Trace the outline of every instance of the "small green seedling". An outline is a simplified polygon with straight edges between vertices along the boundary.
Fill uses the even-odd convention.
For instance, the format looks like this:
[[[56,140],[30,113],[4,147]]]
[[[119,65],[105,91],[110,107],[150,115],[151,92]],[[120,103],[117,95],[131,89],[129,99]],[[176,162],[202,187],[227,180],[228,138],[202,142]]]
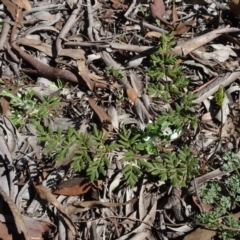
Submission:
[[[220,85],[217,92],[214,94],[214,98],[217,105],[221,107],[222,106],[225,95],[225,93],[224,86],[222,85]]]

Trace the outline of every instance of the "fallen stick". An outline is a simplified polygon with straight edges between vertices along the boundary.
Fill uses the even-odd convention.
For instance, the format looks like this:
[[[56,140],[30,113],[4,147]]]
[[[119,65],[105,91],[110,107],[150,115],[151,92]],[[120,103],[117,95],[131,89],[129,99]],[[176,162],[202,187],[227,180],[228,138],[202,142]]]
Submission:
[[[11,34],[10,43],[11,47],[17,52],[20,57],[33,67],[36,71],[38,75],[43,77],[50,78],[59,79],[71,82],[78,83],[79,81],[76,75],[75,75],[71,72],[67,70],[51,67],[47,65],[42,63],[22,50],[16,43],[14,40],[14,38],[16,30],[16,23],[13,27]]]

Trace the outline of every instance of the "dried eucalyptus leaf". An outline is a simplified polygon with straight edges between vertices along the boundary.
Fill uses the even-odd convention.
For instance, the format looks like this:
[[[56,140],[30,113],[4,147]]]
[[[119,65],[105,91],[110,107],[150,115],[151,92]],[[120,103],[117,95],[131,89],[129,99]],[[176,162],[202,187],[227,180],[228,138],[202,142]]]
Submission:
[[[111,120],[112,124],[114,128],[114,129],[118,129],[119,124],[118,119],[118,114],[116,109],[111,105],[110,105],[107,112]]]
[[[48,20],[52,19],[53,15],[51,14],[47,11],[38,11],[40,12],[33,13],[32,16],[34,18],[42,20]]]
[[[137,93],[139,98],[140,96],[141,98],[141,96],[143,92],[143,84],[141,80],[139,78],[136,73],[131,71],[130,74],[130,76],[131,84]]]
[[[77,4],[78,0],[66,0],[66,1],[71,9],[73,9]]]

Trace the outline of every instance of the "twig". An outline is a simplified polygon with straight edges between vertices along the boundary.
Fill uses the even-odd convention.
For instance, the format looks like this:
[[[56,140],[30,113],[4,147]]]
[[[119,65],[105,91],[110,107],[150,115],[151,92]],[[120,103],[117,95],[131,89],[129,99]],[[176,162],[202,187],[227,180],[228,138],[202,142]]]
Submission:
[[[66,9],[65,8],[65,2],[62,4],[47,4],[37,7],[35,7],[29,10],[23,12],[23,15],[26,16],[30,14],[35,12],[39,12],[45,10],[49,10],[47,11],[54,10],[58,11],[62,8]]]
[[[0,50],[3,50],[7,37],[8,33],[10,29],[10,24],[6,22],[4,22],[1,33],[0,42]],[[10,17],[6,17],[5,20],[6,21],[10,21]]]
[[[234,81],[240,76],[240,68],[236,69],[235,72],[229,73],[228,73],[223,76],[218,77],[215,81],[206,86],[204,89],[200,90],[197,94],[197,99],[194,100],[195,103],[201,103],[202,101],[210,96],[212,96],[218,89],[220,85],[223,85],[225,87],[229,85]]]
[[[136,4],[136,0],[133,0],[130,6],[124,15],[127,19],[128,17],[128,16],[130,13],[134,8]]]
[[[191,185],[193,185],[188,189],[188,193],[189,195],[194,193],[195,192],[195,188],[202,185],[205,182],[211,179],[222,176],[231,172],[232,171],[221,171],[220,169],[216,169],[216,170],[210,172],[206,174],[201,176],[194,179],[194,183],[193,181],[191,181]],[[196,187],[194,186],[195,184],[196,186]]]
[[[88,47],[95,46],[99,48],[111,48],[119,50],[123,50],[127,51],[136,52],[140,53],[148,50],[154,47],[149,46],[145,46],[133,45],[121,43],[112,43],[97,41],[93,42],[69,42],[64,44],[64,46],[77,46]]]
[[[60,32],[55,28],[55,27],[44,24],[40,25],[38,25],[31,28],[26,31],[23,35],[23,37],[24,37],[34,32],[38,31],[47,30],[54,31],[58,33]]]
[[[141,22],[137,20],[135,20],[129,17],[127,17],[128,20],[134,22],[138,24],[141,24],[145,27],[151,30],[165,34],[169,33],[168,32],[168,31],[165,30],[160,28],[148,23],[143,21],[144,22]]]
[[[87,30],[89,39],[92,41],[94,41],[93,34],[92,36],[93,28],[93,14],[92,14],[93,12],[91,2],[91,0],[87,0],[87,4],[88,16],[88,21],[89,25]]]
[[[78,81],[78,79],[76,75],[75,75],[71,72],[67,70],[60,69],[52,67],[49,66],[42,63],[25,52],[19,47],[17,45],[15,41],[13,41],[16,30],[16,24],[15,24],[12,30],[11,35],[11,46],[19,55],[21,57],[33,67],[40,76],[43,76],[47,78],[52,78],[64,80],[77,83]]]
[[[80,11],[81,7],[81,2],[83,1],[79,2],[77,8],[73,10],[72,14],[71,15],[68,19],[58,36],[57,40],[56,41],[56,50],[58,54],[62,48],[61,46],[62,40],[66,35],[72,27],[78,18],[77,17]]]

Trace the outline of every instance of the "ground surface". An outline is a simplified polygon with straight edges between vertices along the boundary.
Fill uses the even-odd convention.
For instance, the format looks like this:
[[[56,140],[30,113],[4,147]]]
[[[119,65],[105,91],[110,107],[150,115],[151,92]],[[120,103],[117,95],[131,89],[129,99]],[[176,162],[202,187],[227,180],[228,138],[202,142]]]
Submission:
[[[2,0],[0,12],[1,24],[0,51],[1,73],[0,103],[1,107],[0,132],[0,193],[2,197],[1,207],[0,238],[5,239],[163,239],[239,239],[239,205],[240,201],[239,150],[239,76],[239,40],[240,32],[239,23],[240,5],[237,0],[227,1],[204,0],[184,1],[123,1],[117,0],[81,1],[42,1]]]

